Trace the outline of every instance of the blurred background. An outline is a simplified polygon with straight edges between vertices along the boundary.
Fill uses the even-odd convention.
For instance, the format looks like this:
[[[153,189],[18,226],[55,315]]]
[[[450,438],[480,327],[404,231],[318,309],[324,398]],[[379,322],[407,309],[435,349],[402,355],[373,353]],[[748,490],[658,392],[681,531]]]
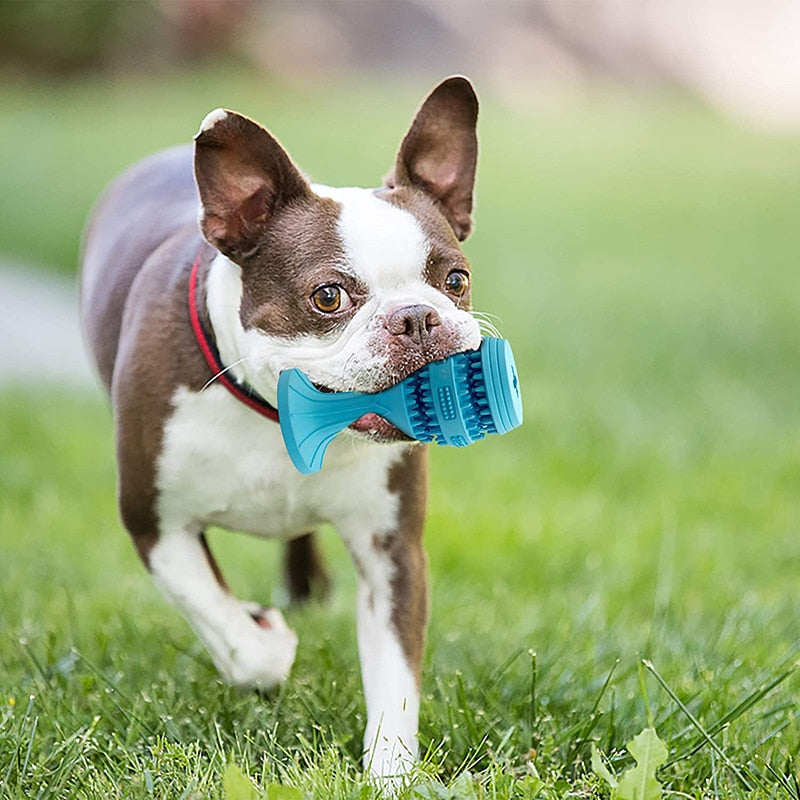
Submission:
[[[481,79],[483,86],[518,99],[544,98],[561,103],[564,95],[584,94],[593,85],[610,81],[646,87],[676,86],[735,116],[760,125],[796,127],[800,121],[800,6],[791,0],[676,0],[667,4],[656,0],[579,0],[567,3],[550,0],[378,0],[147,0],[124,2],[101,0],[30,0],[2,3],[1,62],[8,71],[64,78],[96,73],[157,72],[170,67],[204,64],[219,58],[233,58],[277,81],[296,84],[356,73],[423,79],[458,68]]]

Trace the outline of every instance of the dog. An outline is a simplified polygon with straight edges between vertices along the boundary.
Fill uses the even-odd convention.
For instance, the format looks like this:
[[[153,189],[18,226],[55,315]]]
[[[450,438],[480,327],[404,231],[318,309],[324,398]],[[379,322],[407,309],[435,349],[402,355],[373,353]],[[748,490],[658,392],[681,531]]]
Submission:
[[[282,369],[300,368],[321,390],[375,392],[388,388],[431,361],[480,347],[481,330],[471,311],[470,266],[459,245],[471,232],[476,165],[478,100],[469,80],[455,75],[436,86],[420,106],[380,189],[336,188],[310,183],[270,132],[245,116],[218,108],[205,118],[192,146],[179,146],[144,159],[113,182],[93,211],[84,237],[81,285],[81,315],[85,338],[114,409],[119,513],[146,568],[167,600],[179,609],[201,640],[225,682],[268,690],[287,678],[298,640],[278,610],[234,598],[211,553],[204,532],[211,525],[285,541],[287,581],[291,600],[304,600],[327,579],[312,533],[321,523],[333,524],[345,542],[358,574],[357,637],[367,712],[364,767],[382,779],[404,775],[416,759],[420,677],[428,615],[427,568],[423,539],[427,486],[427,452],[383,418],[367,413],[332,442],[322,471],[304,477],[291,464],[276,423],[276,385]]]

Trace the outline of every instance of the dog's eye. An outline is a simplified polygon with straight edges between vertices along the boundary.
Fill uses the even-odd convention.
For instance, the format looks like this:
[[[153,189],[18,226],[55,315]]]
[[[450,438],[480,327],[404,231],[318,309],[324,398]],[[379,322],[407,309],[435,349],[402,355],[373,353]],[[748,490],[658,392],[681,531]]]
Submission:
[[[470,280],[467,272],[460,270],[452,270],[447,276],[445,280],[445,287],[447,292],[457,297],[461,297],[468,292]]]
[[[334,284],[327,284],[316,289],[311,296],[311,300],[315,308],[319,311],[328,314],[347,308],[350,302],[350,298],[341,286]]]

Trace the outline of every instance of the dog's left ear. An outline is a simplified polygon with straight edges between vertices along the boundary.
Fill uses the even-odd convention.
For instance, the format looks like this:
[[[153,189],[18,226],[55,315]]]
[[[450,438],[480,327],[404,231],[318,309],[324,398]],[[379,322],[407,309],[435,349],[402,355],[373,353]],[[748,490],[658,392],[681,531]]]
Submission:
[[[218,109],[207,115],[195,140],[195,175],[202,205],[201,226],[205,238],[221,252],[235,260],[246,255],[259,245],[266,229],[280,208],[298,199],[312,196],[310,187],[285,150],[268,131],[249,118],[231,111]]]
[[[388,188],[405,185],[421,188],[437,201],[459,240],[466,239],[472,228],[473,191],[475,178],[478,148],[476,130],[478,111],[478,101],[471,83],[465,77],[455,76],[446,79],[434,89],[422,103],[401,145],[394,168],[384,180]]]

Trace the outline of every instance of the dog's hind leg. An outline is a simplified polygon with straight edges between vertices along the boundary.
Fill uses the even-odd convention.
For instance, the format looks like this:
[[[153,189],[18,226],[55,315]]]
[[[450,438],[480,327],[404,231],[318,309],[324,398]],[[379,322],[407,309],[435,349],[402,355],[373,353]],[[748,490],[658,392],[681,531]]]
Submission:
[[[279,611],[237,600],[227,587],[202,532],[185,529],[174,529],[162,532],[147,554],[147,564],[156,583],[167,599],[180,610],[204,644],[217,668],[226,682],[236,685],[266,689],[274,687],[287,677],[295,656],[297,637],[287,626]]]
[[[327,595],[329,588],[329,578],[322,559],[314,534],[310,532],[295,539],[288,541],[286,545],[284,559],[284,569],[285,579],[291,603],[301,603],[314,597],[320,599]]]

